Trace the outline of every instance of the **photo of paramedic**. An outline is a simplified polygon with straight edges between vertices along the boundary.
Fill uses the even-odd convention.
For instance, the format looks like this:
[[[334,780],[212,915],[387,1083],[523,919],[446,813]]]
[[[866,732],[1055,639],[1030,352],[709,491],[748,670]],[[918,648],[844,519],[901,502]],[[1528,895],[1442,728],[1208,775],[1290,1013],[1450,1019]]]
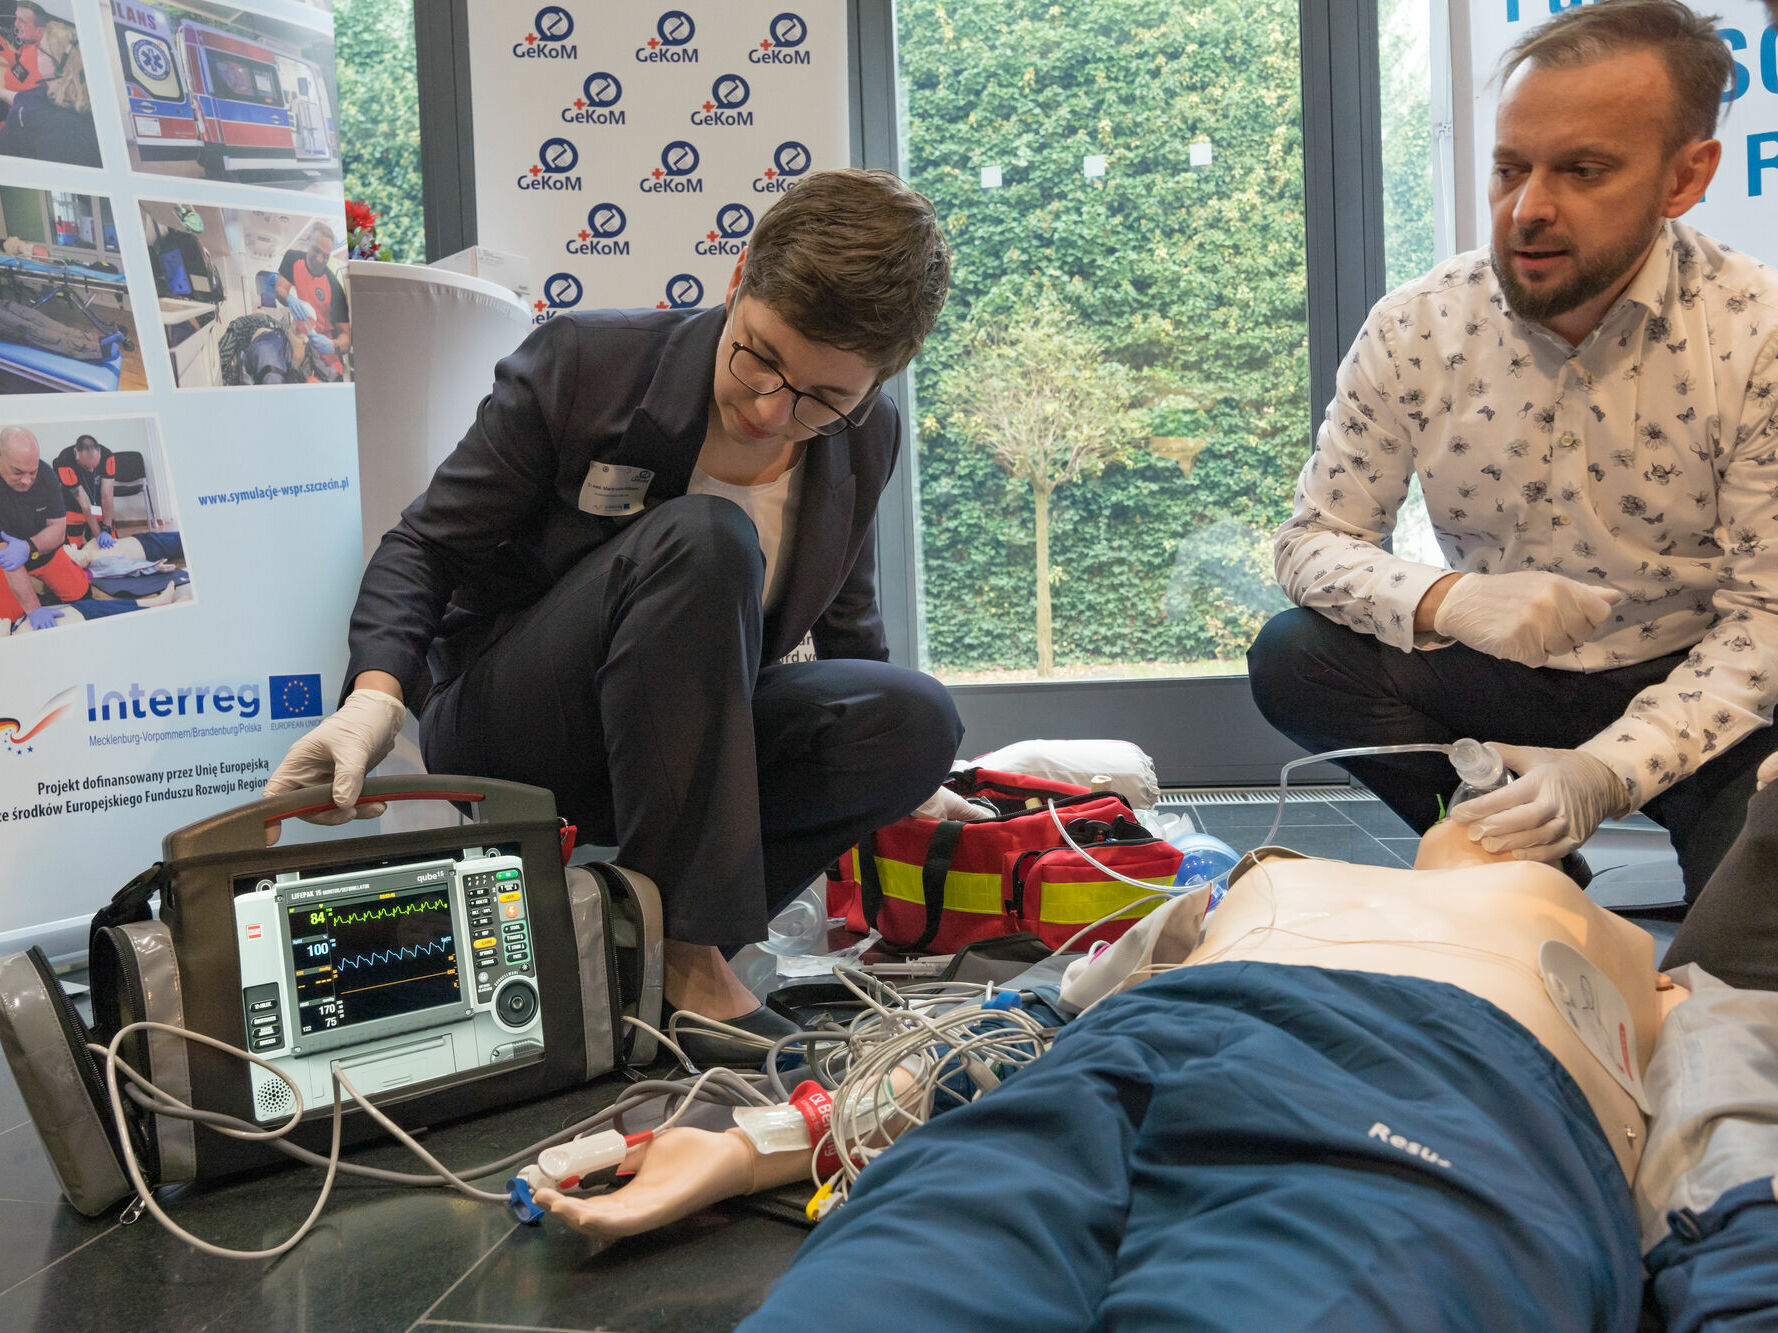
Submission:
[[[1713,132],[1732,63],[1713,24],[1674,0],[1608,0],[1566,11],[1529,34],[1505,56],[1490,187],[1492,248],[1460,256],[1378,302],[1338,372],[1336,395],[1299,481],[1295,514],[1275,536],[1276,577],[1299,607],[1273,618],[1248,652],[1254,699],[1272,725],[1308,749],[1477,737],[1499,743],[1517,780],[1454,810],[1486,847],[1552,861],[1580,846],[1603,819],[1641,810],[1669,831],[1694,900],[1738,832],[1759,764],[1778,744],[1770,723],[1778,676],[1778,273],[1677,221],[1705,192],[1723,151]],[[1443,757],[1395,756],[1342,763],[1416,830],[1430,827],[1453,784]],[[1449,569],[1392,555],[1382,545],[1416,476]]]
[[[0,495],[0,547],[0,637],[68,627],[99,618],[192,600],[193,590],[154,423],[148,418],[113,418],[94,426],[119,447],[113,452],[78,422],[48,422],[0,431],[0,472],[6,484]],[[109,511],[110,523],[92,523],[89,497],[93,492],[79,479],[89,475],[96,480],[101,517]],[[79,500],[71,500],[63,464],[71,459]],[[42,511],[48,493],[47,476],[61,498],[51,514]],[[55,449],[54,465],[44,460]]]
[[[0,154],[91,167],[102,165],[93,121],[82,52],[73,19],[55,13],[35,0],[16,0],[8,23],[6,4],[0,2],[0,34],[10,32],[12,41],[0,35],[0,106],[5,116],[0,122]]]
[[[878,390],[916,355],[945,301],[950,258],[930,202],[884,171],[829,171],[807,175],[764,215],[718,309],[583,312],[552,317],[499,366],[473,426],[371,559],[352,619],[343,707],[293,747],[265,792],[331,782],[343,822],[367,772],[386,756],[412,706],[429,771],[497,776],[547,787],[584,841],[618,846],[618,859],[658,883],[666,912],[665,995],[676,1006],[772,1032],[783,1029],[729,970],[723,953],[765,937],[768,918],[862,834],[902,816],[934,792],[955,754],[961,731],[949,694],[929,676],[890,664],[874,579],[875,510],[898,453],[899,411]],[[819,661],[780,662],[810,633]]]
[[[109,6],[109,63],[120,90],[122,125],[133,170],[168,176],[236,182],[339,197],[341,168],[335,107],[339,104],[333,42],[327,26],[251,13],[232,3],[145,4],[134,1]]]
[[[1644,1112],[1565,1017],[1539,969],[1550,939],[1592,968],[1588,986],[1622,995],[1632,1071],[1648,1071],[1664,1016],[1687,996],[1656,975],[1650,936],[1595,904],[1555,868],[1484,851],[1449,821],[1425,834],[1413,870],[1354,865],[1265,848],[1235,868],[1224,900],[1206,916],[1207,889],[1173,899],[1104,952],[1070,966],[1057,1007],[1084,1014],[1062,1027],[1051,1050],[975,1099],[902,1134],[819,1225],[744,1330],[782,1329],[809,1308],[845,1329],[1079,1330],[1088,1328],[1635,1330],[1643,1290],[1637,1215],[1629,1188],[1648,1138]],[[731,1196],[811,1179],[808,1149],[762,1155],[740,1129],[717,1133],[679,1126],[638,1150],[633,1181],[594,1198],[538,1192],[552,1215],[601,1240],[645,1232]],[[1778,1241],[1767,1160],[1764,1230]]]
[[[0,394],[139,390],[147,387],[133,309],[122,264],[122,253],[108,197],[28,188],[0,182]]]
[[[180,388],[330,383],[351,379],[349,307],[337,226],[327,218],[267,211],[224,209],[203,205],[143,202],[142,215],[176,382]]]

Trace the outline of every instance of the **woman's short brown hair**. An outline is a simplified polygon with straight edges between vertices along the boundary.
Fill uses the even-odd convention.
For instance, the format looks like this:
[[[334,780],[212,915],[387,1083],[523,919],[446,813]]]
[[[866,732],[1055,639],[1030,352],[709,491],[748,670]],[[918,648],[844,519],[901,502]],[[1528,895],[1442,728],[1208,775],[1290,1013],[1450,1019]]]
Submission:
[[[1718,16],[1701,17],[1679,0],[1603,0],[1568,10],[1527,34],[1504,55],[1499,79],[1503,85],[1522,64],[1531,63],[1548,69],[1581,66],[1637,49],[1658,53],[1667,68],[1674,98],[1665,145],[1669,152],[1691,141],[1714,138],[1722,96],[1733,77],[1733,61],[1715,28]]]
[[[793,186],[762,218],[750,239],[737,295],[759,298],[805,338],[864,356],[886,379],[902,370],[918,352],[942,311],[948,290],[950,255],[931,202],[888,171],[847,169],[812,173]]]

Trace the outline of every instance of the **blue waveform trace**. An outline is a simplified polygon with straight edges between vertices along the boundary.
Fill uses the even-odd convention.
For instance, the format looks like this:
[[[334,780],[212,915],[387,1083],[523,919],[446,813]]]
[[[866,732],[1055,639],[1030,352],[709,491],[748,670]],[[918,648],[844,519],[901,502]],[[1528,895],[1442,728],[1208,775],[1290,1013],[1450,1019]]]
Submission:
[[[448,953],[452,937],[447,935],[426,945],[418,946],[402,946],[393,950],[378,950],[368,954],[356,954],[335,963],[336,971],[342,972],[350,967],[373,967],[383,963],[395,962],[407,958],[416,958],[433,953]]]

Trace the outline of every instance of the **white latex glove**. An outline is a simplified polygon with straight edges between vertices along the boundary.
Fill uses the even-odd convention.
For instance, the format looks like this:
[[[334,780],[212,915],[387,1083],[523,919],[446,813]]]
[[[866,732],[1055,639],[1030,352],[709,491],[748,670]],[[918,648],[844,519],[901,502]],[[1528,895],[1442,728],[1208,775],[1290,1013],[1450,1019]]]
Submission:
[[[1490,655],[1537,668],[1587,642],[1623,596],[1615,589],[1594,587],[1547,571],[1528,570],[1501,574],[1466,573],[1450,586],[1434,618],[1434,631]]]
[[[1757,771],[1757,789],[1761,789],[1778,777],[1778,752],[1774,752],[1763,760]]]
[[[1511,771],[1521,775],[1506,786],[1459,804],[1450,811],[1452,821],[1469,824],[1469,837],[1491,853],[1510,851],[1520,860],[1555,861],[1581,845],[1605,818],[1628,811],[1629,797],[1624,781],[1603,762],[1581,751],[1490,743]]]
[[[400,732],[407,713],[403,703],[391,695],[377,690],[356,689],[337,711],[307,733],[292,746],[261,792],[262,799],[309,786],[331,784],[335,809],[304,816],[305,821],[323,825],[339,825],[356,818],[374,818],[385,812],[383,802],[355,806],[368,772],[388,756]],[[268,825],[268,844],[276,842],[280,825]]]
[[[944,821],[974,822],[994,817],[990,811],[973,804],[947,787],[941,785],[932,796],[911,812],[914,817]]]

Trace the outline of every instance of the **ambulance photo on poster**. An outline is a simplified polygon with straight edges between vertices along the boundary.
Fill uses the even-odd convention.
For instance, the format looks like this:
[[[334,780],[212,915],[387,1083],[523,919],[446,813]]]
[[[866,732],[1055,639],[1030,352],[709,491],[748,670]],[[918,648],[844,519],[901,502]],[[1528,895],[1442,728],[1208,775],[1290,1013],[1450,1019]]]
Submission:
[[[0,0],[0,155],[90,167],[103,165],[95,131],[83,52],[72,14],[73,0]]]
[[[337,217],[278,211],[232,209],[144,200],[140,206],[156,291],[177,387],[192,388],[338,383],[351,380],[350,311],[344,279],[344,227]]]
[[[336,111],[338,94],[331,35],[295,24],[245,12],[236,6],[148,4],[109,0],[110,64],[117,78],[132,169],[183,178],[231,181],[338,195],[341,175]]]
[[[91,392],[147,389],[136,323],[126,282],[111,201],[102,196],[29,188],[8,184],[5,160],[0,160],[0,394]]]
[[[26,421],[0,411],[0,638],[58,633],[194,600],[170,474],[155,419],[147,417],[78,418],[60,421]]]

